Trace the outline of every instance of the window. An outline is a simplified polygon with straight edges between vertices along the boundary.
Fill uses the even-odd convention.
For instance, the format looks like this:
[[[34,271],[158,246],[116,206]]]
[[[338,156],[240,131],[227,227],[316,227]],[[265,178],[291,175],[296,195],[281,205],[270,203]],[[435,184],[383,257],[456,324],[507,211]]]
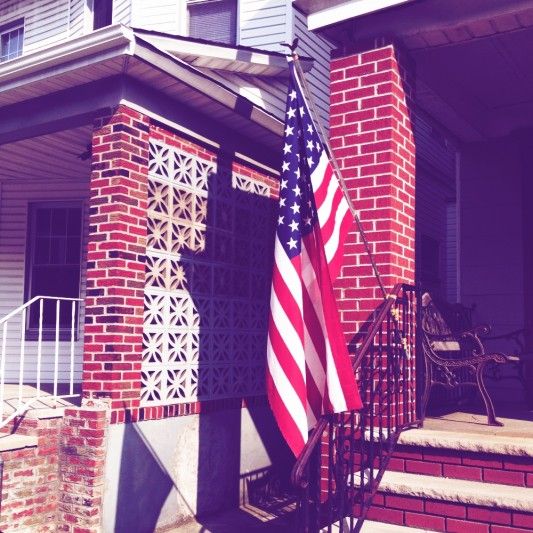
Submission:
[[[112,24],[112,0],[94,0],[93,9],[94,16],[93,29],[96,30],[108,26]]]
[[[237,4],[236,0],[189,0],[188,4],[189,24],[189,36],[195,38],[209,40],[232,45],[236,45],[237,15]]]
[[[82,235],[82,208],[81,203],[42,203],[30,205],[29,215],[26,290],[26,301],[36,296],[48,296],[78,298],[80,294],[80,266]],[[56,320],[56,303],[52,300],[44,300],[43,315],[43,330],[55,330]],[[37,333],[39,325],[39,306],[33,305],[30,310],[28,324],[28,334]],[[71,323],[71,306],[63,304],[60,309],[59,323],[61,328],[70,331]]]
[[[18,57],[22,54],[23,46],[24,27],[22,18],[6,26],[0,27],[0,62],[4,62]]]

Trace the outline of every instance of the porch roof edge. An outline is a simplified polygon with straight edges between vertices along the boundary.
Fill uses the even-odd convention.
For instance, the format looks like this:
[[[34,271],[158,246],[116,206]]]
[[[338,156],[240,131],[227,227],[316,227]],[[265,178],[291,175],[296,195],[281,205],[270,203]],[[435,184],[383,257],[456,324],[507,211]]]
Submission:
[[[134,30],[124,25],[113,25],[91,33],[15,59],[0,66],[0,108],[36,97],[53,93],[63,89],[116,75],[125,74],[143,81],[145,75],[138,69],[132,68],[132,61],[141,62],[164,76],[170,76],[178,84],[185,84],[190,91],[195,91],[205,100],[222,106],[226,109],[225,113],[237,114],[254,123],[277,137],[281,137],[283,132],[283,124],[278,118],[206,73],[183,60],[153,45],[136,34]]]

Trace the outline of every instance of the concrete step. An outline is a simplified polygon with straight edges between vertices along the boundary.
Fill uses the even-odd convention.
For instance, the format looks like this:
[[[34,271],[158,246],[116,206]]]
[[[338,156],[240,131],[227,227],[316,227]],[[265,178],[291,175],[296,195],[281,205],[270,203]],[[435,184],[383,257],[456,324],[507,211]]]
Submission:
[[[426,498],[443,501],[504,509],[533,513],[533,488],[516,487],[500,484],[491,484],[475,481],[453,479],[431,476],[398,472],[385,472],[379,487],[379,492],[422,498]]]
[[[402,433],[389,465],[389,470],[394,471],[500,484],[521,487],[533,487],[533,421],[502,419],[503,427],[486,426],[485,416],[455,413],[442,419],[428,419],[424,428],[409,430]]]
[[[372,520],[381,521],[404,526],[425,528],[431,531],[468,531],[484,533],[501,531],[493,528],[495,524],[502,527],[501,532],[511,533],[514,531],[522,533],[527,530],[533,531],[533,488],[519,487],[478,481],[462,480],[401,472],[388,471],[384,475],[368,516]]]

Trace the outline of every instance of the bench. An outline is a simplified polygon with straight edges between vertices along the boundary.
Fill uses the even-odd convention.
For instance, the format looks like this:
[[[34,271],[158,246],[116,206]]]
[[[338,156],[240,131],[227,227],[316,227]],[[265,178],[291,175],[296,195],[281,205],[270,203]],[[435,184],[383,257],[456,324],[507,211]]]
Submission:
[[[485,325],[479,326],[462,331],[452,330],[428,292],[422,295],[421,310],[421,347],[423,354],[425,370],[424,390],[422,396],[420,413],[422,424],[425,417],[431,389],[436,386],[452,389],[460,387],[473,387],[479,391],[485,405],[489,425],[498,426],[503,425],[496,420],[493,404],[484,382],[484,369],[491,364],[501,364],[510,362],[510,358],[503,353],[487,351],[482,338],[490,332],[490,327]]]

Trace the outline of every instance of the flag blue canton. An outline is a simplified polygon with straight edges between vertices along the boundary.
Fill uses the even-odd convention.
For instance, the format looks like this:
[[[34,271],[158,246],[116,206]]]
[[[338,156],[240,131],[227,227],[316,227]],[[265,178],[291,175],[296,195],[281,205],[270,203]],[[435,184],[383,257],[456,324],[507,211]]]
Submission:
[[[313,230],[313,226],[318,220],[311,184],[311,174],[316,168],[323,150],[319,137],[300,89],[294,82],[294,76],[291,76],[286,109],[282,172],[281,177],[277,235],[286,253],[291,259],[300,254],[302,238]],[[295,68],[291,63],[290,68]]]

